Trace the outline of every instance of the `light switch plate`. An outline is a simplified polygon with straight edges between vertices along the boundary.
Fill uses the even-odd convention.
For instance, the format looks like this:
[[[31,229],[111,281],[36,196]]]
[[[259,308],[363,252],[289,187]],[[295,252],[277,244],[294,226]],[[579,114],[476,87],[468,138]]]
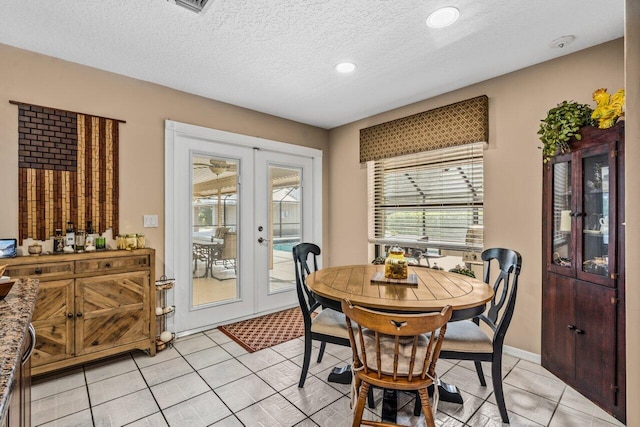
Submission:
[[[144,215],[143,226],[145,228],[157,228],[158,226],[158,215]]]

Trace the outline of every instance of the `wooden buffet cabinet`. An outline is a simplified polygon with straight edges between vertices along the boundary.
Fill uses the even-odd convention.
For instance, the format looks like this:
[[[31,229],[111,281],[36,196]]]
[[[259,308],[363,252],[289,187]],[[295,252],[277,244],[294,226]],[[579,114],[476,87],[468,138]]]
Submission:
[[[39,278],[40,284],[32,321],[36,334],[36,345],[31,360],[31,373],[36,375],[135,349],[146,350],[153,356],[156,352],[155,335],[155,255],[154,249],[140,249],[131,251],[108,251],[87,253],[20,257],[6,260],[8,265],[5,274],[14,277],[24,277]]]
[[[572,141],[570,153],[557,156],[544,165],[543,192],[543,227],[542,366],[621,421],[626,420],[625,339],[624,163],[624,122],[620,122],[612,128],[604,130],[589,127],[581,129],[582,141]]]

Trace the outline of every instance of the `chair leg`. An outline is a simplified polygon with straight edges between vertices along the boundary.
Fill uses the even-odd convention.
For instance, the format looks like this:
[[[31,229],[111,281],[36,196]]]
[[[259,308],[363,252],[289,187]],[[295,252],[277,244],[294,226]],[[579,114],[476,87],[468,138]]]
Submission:
[[[312,345],[312,341],[310,333],[305,333],[305,347],[303,361],[303,365],[300,379],[298,387],[303,389],[306,378],[310,362],[311,351]]]
[[[416,391],[416,396],[414,406],[414,416],[418,417],[419,416],[420,416],[422,409],[422,405],[420,395],[418,391]]]
[[[359,388],[358,394],[358,398],[355,411],[354,412],[353,427],[360,426],[362,421],[363,413],[368,392],[370,388],[369,384],[363,381],[362,381]]]
[[[422,388],[418,390],[418,395],[417,400],[418,398],[421,400],[423,413],[424,413],[426,424],[429,427],[435,427],[435,414],[432,412],[430,403],[428,393],[426,388]]]
[[[502,359],[501,354],[494,354],[494,358],[492,362],[492,380],[496,401],[503,423],[509,424],[509,419],[504,398],[502,378],[502,371],[501,367],[502,363]]]
[[[482,386],[486,386],[486,383],[481,362],[476,360],[474,363],[476,370],[480,383]]]
[[[317,359],[317,363],[321,363],[324,353],[326,346],[326,342],[322,340],[321,344],[318,357]]]
[[[375,401],[373,393],[373,387],[370,387],[368,393],[368,405],[370,409],[375,409]]]

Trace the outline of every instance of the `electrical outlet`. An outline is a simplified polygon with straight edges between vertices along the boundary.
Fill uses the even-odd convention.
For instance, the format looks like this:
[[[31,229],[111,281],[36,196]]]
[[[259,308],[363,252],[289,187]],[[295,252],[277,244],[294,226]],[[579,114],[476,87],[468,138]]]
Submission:
[[[463,261],[466,262],[481,262],[481,254],[476,252],[464,252],[463,255]]]
[[[158,226],[158,215],[144,215],[143,226],[145,228],[157,228]]]

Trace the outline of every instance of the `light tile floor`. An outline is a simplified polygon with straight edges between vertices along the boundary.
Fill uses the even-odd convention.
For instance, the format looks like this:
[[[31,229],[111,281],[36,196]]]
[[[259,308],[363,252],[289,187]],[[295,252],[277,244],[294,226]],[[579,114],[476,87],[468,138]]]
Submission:
[[[150,357],[140,351],[47,376],[34,378],[32,392],[32,425],[37,426],[181,426],[317,426],[338,427],[351,425],[350,386],[326,382],[332,367],[349,362],[350,348],[328,345],[323,362],[318,365],[313,358],[310,372],[303,390],[297,387],[302,362],[303,340],[296,339],[265,350],[249,354],[216,329],[177,340],[174,347]],[[620,426],[618,422],[538,365],[506,355],[503,369],[506,399],[512,426],[547,426],[551,427]],[[480,386],[472,363],[439,360],[437,372],[442,379],[461,388],[464,405],[440,402],[436,419],[438,426],[449,427],[502,425],[489,380],[486,388]],[[399,399],[398,423],[414,426],[424,426],[424,417],[413,417],[413,395],[401,393]],[[375,390],[376,410],[366,410],[366,419],[380,420],[381,391]],[[487,365],[484,373],[491,371]]]

